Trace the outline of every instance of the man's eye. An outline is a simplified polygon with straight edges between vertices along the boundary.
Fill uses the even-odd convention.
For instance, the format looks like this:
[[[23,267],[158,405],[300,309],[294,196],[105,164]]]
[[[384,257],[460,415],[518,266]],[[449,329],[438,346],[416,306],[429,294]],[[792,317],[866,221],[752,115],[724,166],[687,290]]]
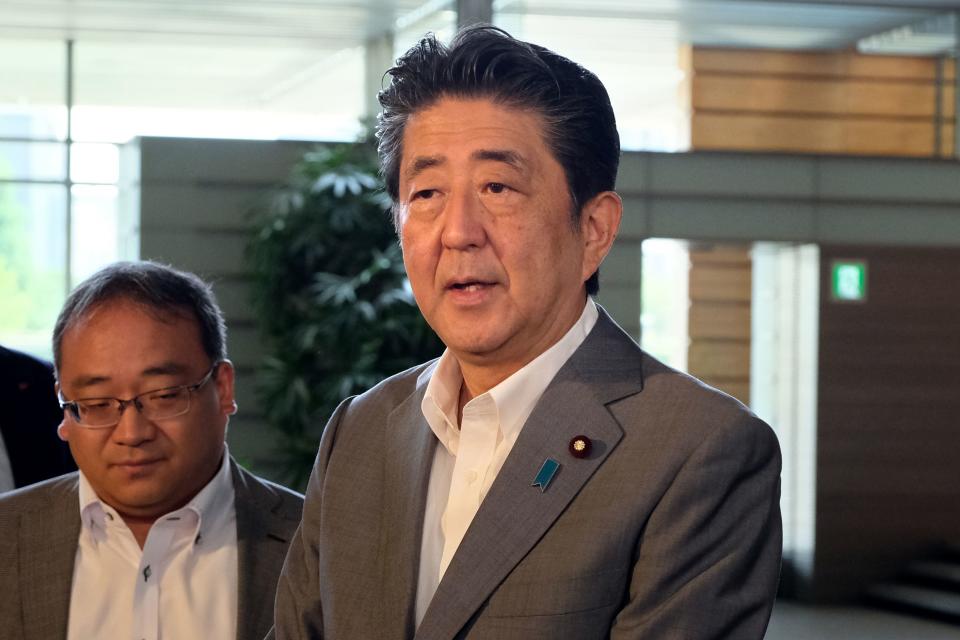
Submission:
[[[413,198],[414,200],[419,199],[430,199],[436,194],[436,190],[432,189],[424,189],[414,193]]]
[[[505,192],[508,188],[505,184],[497,182],[492,182],[487,185],[487,188],[491,193],[498,194]]]
[[[177,399],[187,391],[180,389],[172,389],[153,393],[148,396],[148,399],[152,401],[165,401]]]
[[[109,407],[111,403],[107,398],[102,400],[94,400],[78,402],[77,404],[81,409],[88,410],[94,410],[103,409]]]

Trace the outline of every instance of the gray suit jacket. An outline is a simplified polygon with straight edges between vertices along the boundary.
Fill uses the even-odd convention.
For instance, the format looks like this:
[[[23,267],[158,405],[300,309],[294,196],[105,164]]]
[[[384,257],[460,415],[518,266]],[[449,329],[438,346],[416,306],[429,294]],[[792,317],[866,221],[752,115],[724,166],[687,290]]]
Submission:
[[[394,377],[340,406],[326,427],[306,497],[303,522],[290,547],[277,592],[276,638],[325,638],[340,640],[486,638],[500,640],[619,638],[760,639],[764,634],[775,595],[780,563],[779,450],[772,431],[737,401],[653,360],[603,312],[594,330],[552,381],[529,418],[455,554],[419,627],[415,629],[414,606],[426,489],[436,440],[420,410],[425,385],[415,385],[422,366]],[[531,484],[547,457],[562,463],[545,492]],[[592,439],[593,452],[586,460],[568,453],[570,440],[581,433]]]
[[[77,473],[73,473],[0,496],[0,608],[0,636],[10,640],[54,640],[66,637],[74,561],[79,539],[80,523]],[[256,477],[230,459],[234,487],[238,545],[238,615],[237,638],[241,640],[261,640],[270,628],[272,617],[272,603],[279,573],[289,542],[301,516],[302,496],[287,489]]]

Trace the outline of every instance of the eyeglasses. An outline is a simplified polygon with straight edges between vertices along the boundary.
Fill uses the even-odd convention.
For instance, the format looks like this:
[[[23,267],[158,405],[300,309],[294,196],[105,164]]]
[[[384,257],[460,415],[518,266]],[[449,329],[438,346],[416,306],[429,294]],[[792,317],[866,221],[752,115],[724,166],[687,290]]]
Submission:
[[[216,362],[202,379],[195,384],[175,386],[148,391],[126,400],[115,398],[86,398],[68,402],[60,392],[59,399],[61,409],[68,411],[79,426],[94,429],[112,427],[118,424],[126,407],[132,404],[142,416],[152,420],[165,420],[183,415],[190,411],[192,394],[206,384],[213,376],[222,362]]]

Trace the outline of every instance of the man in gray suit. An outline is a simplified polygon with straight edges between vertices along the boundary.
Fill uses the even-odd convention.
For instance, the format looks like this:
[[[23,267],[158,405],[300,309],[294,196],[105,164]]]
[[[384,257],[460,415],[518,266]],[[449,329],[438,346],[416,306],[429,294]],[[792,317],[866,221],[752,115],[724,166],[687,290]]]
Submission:
[[[285,553],[301,514],[302,496],[245,472],[228,454],[224,440],[229,416],[236,412],[233,366],[226,357],[226,328],[210,287],[193,275],[149,262],[115,264],[93,275],[70,294],[58,318],[53,337],[58,394],[65,414],[57,432],[67,441],[80,471],[0,496],[0,635],[12,639],[152,638],[157,640],[191,638],[260,640],[271,626],[273,596]]]
[[[620,144],[609,99],[597,76],[553,52],[519,41],[489,26],[462,31],[447,48],[429,36],[399,59],[381,96],[380,154],[407,271],[419,309],[448,348],[439,359],[395,376],[339,406],[324,431],[306,498],[303,521],[287,556],[277,593],[276,638],[399,639],[763,638],[774,598],[780,562],[779,451],[773,432],[737,401],[650,358],[593,302],[599,265],[612,245],[621,217],[621,200],[614,191]]]

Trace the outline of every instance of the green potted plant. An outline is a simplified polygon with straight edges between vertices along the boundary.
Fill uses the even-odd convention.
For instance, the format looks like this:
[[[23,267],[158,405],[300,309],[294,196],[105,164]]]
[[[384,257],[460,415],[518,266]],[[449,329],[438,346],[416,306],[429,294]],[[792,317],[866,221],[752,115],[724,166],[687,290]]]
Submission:
[[[258,385],[267,420],[279,436],[277,451],[283,481],[303,489],[314,462],[322,427],[342,399],[363,391],[388,376],[441,354],[442,344],[421,318],[403,268],[401,251],[390,220],[390,202],[378,177],[375,144],[368,138],[358,143],[325,145],[307,152],[292,172],[287,184],[275,194],[267,208],[255,214],[253,234],[248,247],[256,312],[269,354],[258,375]]]

